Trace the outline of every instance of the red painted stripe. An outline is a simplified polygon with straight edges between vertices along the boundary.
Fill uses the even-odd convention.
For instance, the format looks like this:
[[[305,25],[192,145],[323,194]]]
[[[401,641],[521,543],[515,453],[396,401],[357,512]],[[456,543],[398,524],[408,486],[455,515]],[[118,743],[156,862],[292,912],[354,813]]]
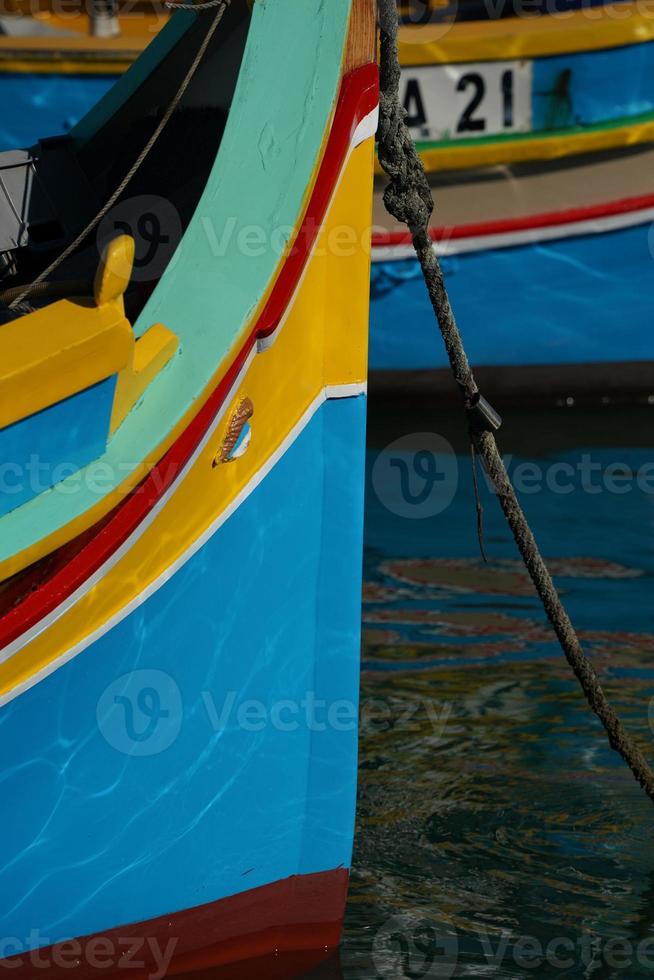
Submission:
[[[274,291],[262,312],[257,328],[257,338],[269,337],[276,329],[290,301],[303,272],[309,255],[322,225],[335,190],[356,129],[360,122],[379,105],[379,87],[378,70],[376,64],[370,64],[345,76],[336,113],[321,172],[314,188],[306,217],[277,280]]]
[[[116,510],[112,516],[66,565],[0,618],[0,650],[38,623],[87,581],[116,551],[138,527],[181,472],[209,428],[257,341],[274,333],[287,309],[300,280],[339,180],[357,125],[378,106],[378,70],[374,63],[349,73],[343,80],[332,127],[316,182],[301,226],[258,321],[215,390],[183,433],[137,489]]]
[[[40,950],[34,954],[0,959],[0,971],[19,980],[33,980],[42,973],[50,980],[65,980],[73,973],[76,980],[95,980],[99,977],[130,977],[134,980],[152,976],[161,963],[157,961],[156,951],[170,951],[173,957],[165,976],[199,975],[216,980],[299,976],[339,946],[349,878],[347,870],[338,869],[328,872],[293,877],[189,910],[171,914],[143,923],[128,925]],[[288,970],[293,963],[298,972]],[[254,960],[257,973],[251,969]]]
[[[551,227],[555,227],[630,213],[654,207],[654,194],[651,194],[617,200],[599,205],[533,215],[515,219],[505,219],[496,221],[430,228],[430,234],[433,241],[444,241],[514,233]],[[373,248],[407,245],[411,245],[412,239],[408,232],[377,233],[373,237]]]

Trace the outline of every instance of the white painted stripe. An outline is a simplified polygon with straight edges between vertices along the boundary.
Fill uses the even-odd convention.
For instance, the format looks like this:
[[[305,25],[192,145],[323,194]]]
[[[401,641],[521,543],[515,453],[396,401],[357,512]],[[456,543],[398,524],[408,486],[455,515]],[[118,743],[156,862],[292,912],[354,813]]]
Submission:
[[[193,454],[168,489],[156,503],[139,525],[118,549],[76,590],[46,616],[15,640],[0,650],[0,664],[6,662],[45,631],[64,615],[99,583],[133,546],[161,512],[204,450],[209,440],[213,438],[256,354],[269,349],[286,322],[296,302],[316,246],[317,240],[309,255],[301,276],[281,321],[273,334],[257,343],[250,353],[222,404],[221,408]],[[345,171],[355,147],[375,133],[379,110],[378,108],[363,119],[357,128],[326,211],[328,215],[343,178]],[[325,389],[325,399],[350,397],[366,392],[366,385],[338,387],[333,385]]]
[[[257,488],[297,440],[321,406],[329,400],[345,399],[365,395],[367,390],[365,382],[325,387],[314,400],[280,445],[228,506],[200,536],[167,568],[140,593],[97,629],[31,677],[0,697],[0,707],[27,691],[70,661],[106,634],[145,602],[161,588],[210,540]],[[103,574],[107,573],[119,560],[117,553],[105,564]],[[131,543],[145,531],[143,523],[130,539]],[[44,628],[62,614],[57,610],[49,619]]]
[[[531,244],[537,245],[545,242],[583,236],[603,234],[622,229],[650,223],[654,221],[654,207],[599,218],[509,232],[439,241],[434,244],[437,255],[441,257],[499,249]],[[373,243],[372,262],[400,261],[416,256],[412,244],[388,245],[376,246]]]
[[[376,136],[379,122],[379,114],[380,110],[378,105],[375,109],[366,116],[358,125],[354,133],[350,149],[354,149],[370,138]]]

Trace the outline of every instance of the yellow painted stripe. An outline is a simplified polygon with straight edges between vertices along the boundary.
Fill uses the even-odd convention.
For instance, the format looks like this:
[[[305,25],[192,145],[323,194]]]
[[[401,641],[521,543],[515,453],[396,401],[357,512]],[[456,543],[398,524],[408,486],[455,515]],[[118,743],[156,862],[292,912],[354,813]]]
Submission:
[[[473,144],[451,144],[420,150],[420,155],[427,171],[432,172],[480,167],[501,164],[513,164],[541,160],[550,160],[639,144],[654,142],[654,120],[641,123],[588,131],[576,131],[569,134],[558,133],[513,140],[505,139]],[[376,170],[380,175],[382,171],[377,161]]]
[[[42,671],[100,628],[160,576],[194,543],[249,483],[294,428],[324,387],[366,381],[367,365],[368,305],[373,144],[372,139],[353,152],[288,320],[270,349],[254,357],[213,440],[211,439],[174,495],[131,549],[79,603],[0,667],[0,696],[4,696]],[[252,438],[248,451],[236,461],[214,467],[213,462],[225,436],[232,411],[246,396],[253,401]]]
[[[400,61],[407,66],[501,60],[515,60],[597,50],[654,41],[654,11],[636,0],[554,14],[489,21],[479,21],[402,27],[400,34]]]

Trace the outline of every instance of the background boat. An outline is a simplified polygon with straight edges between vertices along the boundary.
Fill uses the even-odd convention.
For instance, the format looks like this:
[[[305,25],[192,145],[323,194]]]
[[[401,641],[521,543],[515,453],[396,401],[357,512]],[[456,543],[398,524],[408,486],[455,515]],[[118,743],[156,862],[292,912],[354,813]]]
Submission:
[[[411,130],[427,169],[442,171],[447,169],[551,159],[648,142],[654,139],[654,16],[637,3],[622,2],[537,16],[516,16],[450,23],[429,17],[427,23],[410,23],[400,30],[400,56],[404,69],[401,92]]]
[[[139,955],[147,971],[204,969],[284,952],[326,951],[339,943],[352,850],[356,789],[369,251],[363,246],[337,254],[322,245],[347,222],[362,243],[369,232],[378,89],[371,2],[269,0],[264,4],[232,3],[214,35],[218,14],[178,13],[137,64],[66,140],[44,141],[31,153],[0,156],[3,182],[0,360],[0,447],[14,474],[0,494],[0,698],[2,794],[0,868],[5,910],[2,965],[27,978],[45,961],[51,977],[67,977],[72,955],[78,977],[112,974]],[[74,248],[41,290],[24,291],[111,196],[173,108],[171,117],[98,232]],[[207,49],[186,90],[179,86],[206,43]],[[251,246],[252,227],[278,247]],[[156,239],[138,233],[157,218],[162,222]],[[40,465],[38,485],[25,475],[35,457]]]
[[[540,167],[495,168],[434,178],[437,207],[433,237],[443,265],[446,282],[471,360],[485,392],[523,401],[543,397],[562,400],[584,397],[648,399],[653,393],[654,350],[650,326],[654,313],[652,282],[654,198],[651,181],[654,153],[649,147]],[[424,388],[452,394],[453,382],[419,267],[406,230],[389,223],[378,194],[373,255],[370,367],[372,387],[391,390]]]
[[[520,0],[502,0],[498,2],[487,0],[414,0],[398,0],[398,9],[402,24],[446,23],[455,21],[483,20],[507,18],[528,14],[531,16],[605,5],[612,0],[558,0],[551,2],[544,0],[526,5]]]
[[[128,68],[168,21],[170,13],[162,4],[127,0],[117,5],[115,15],[100,14],[91,17],[92,4],[76,3],[61,5],[11,0],[0,18],[0,98],[4,107],[0,118],[0,149],[29,146],[45,132],[55,135],[69,131],[99,100]]]

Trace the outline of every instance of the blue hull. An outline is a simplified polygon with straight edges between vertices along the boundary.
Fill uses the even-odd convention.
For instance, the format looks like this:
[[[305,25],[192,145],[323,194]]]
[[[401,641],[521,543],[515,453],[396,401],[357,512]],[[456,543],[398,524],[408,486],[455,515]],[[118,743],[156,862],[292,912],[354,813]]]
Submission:
[[[648,114],[654,111],[654,92],[651,81],[654,70],[654,43],[629,45],[608,50],[559,55],[535,59],[532,104],[532,131],[537,132],[591,126]]]
[[[3,900],[3,935],[14,937],[13,953],[203,905],[287,878],[350,867],[356,792],[365,398],[326,402],[272,471],[220,530],[163,586],[95,644],[5,707],[1,713],[0,884]]]
[[[609,233],[465,254],[442,259],[446,283],[472,364],[493,367],[547,366],[649,361],[654,358],[651,326],[654,321],[654,291],[651,287],[653,265],[650,225],[641,225]],[[415,371],[447,368],[447,361],[416,259],[377,263],[373,266],[370,371]]]

